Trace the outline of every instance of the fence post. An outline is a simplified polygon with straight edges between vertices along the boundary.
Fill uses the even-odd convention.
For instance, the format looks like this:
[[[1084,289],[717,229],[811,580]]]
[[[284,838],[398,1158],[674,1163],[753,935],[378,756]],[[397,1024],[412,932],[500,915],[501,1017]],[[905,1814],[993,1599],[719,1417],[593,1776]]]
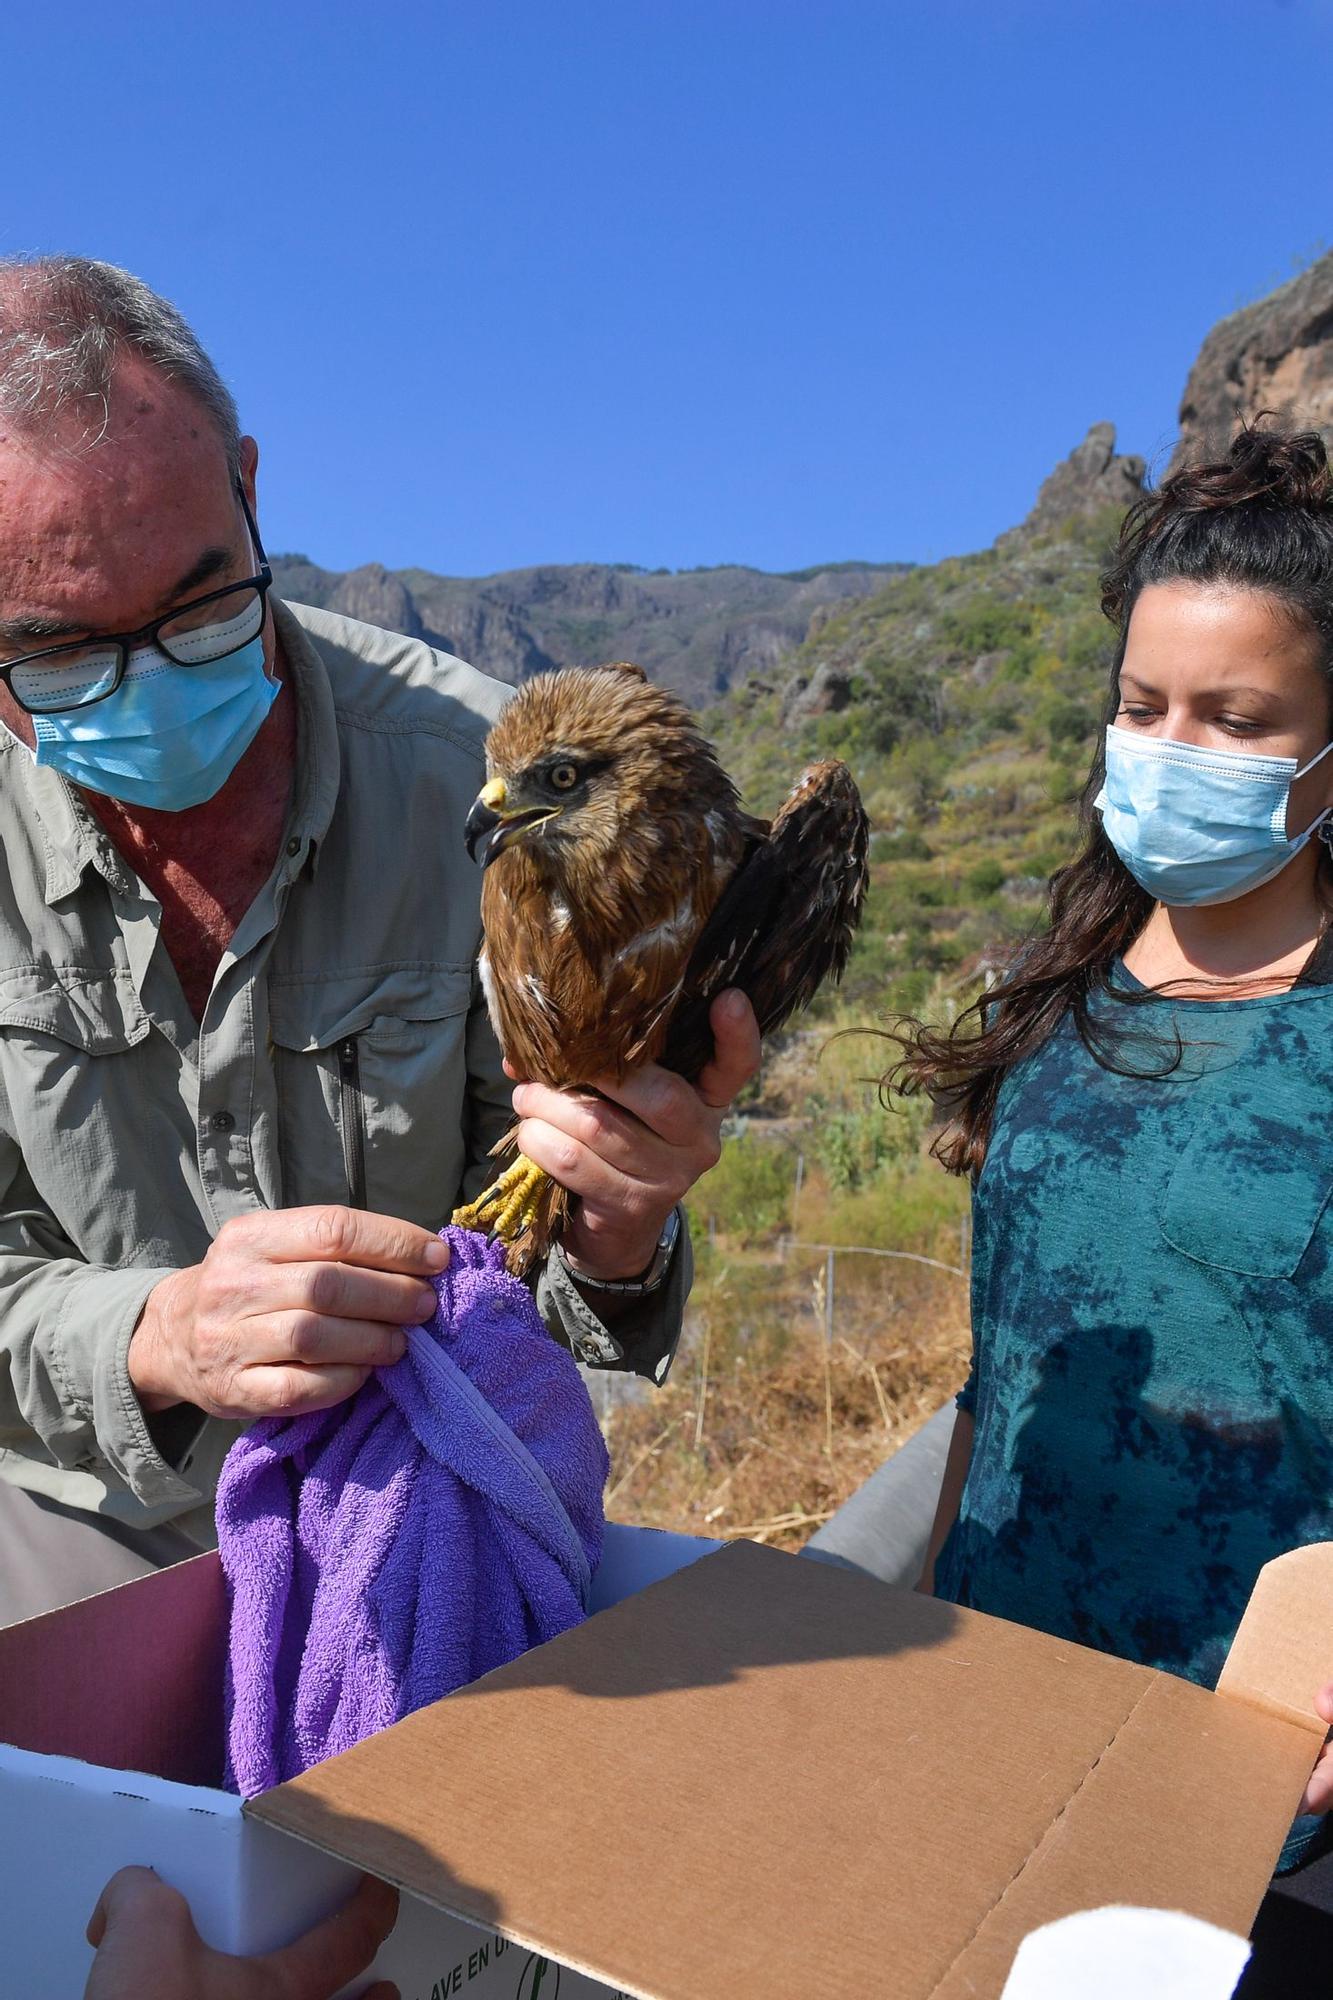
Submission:
[[[835,1249],[829,1245],[825,1276],[825,1343],[824,1366],[825,1416],[825,1448],[831,1476],[834,1464],[833,1435],[833,1411],[831,1367],[834,1309]]]

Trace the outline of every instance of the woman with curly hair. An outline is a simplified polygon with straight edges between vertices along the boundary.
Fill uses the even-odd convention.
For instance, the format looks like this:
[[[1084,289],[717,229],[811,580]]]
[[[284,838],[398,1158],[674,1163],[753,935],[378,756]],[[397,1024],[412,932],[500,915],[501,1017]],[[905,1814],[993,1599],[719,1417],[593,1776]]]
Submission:
[[[1333,479],[1318,435],[1245,427],[1225,460],[1181,469],[1130,511],[1103,588],[1103,607],[1119,633],[1103,733],[1081,805],[1082,852],[1052,879],[1048,925],[951,1031],[912,1026],[888,1082],[930,1092],[948,1118],[934,1151],[974,1185],[973,1353],[922,1586],[944,1597],[1213,1685],[1261,1565],[1296,1545],[1333,1537],[1333,642]],[[1283,1857],[1316,1902],[1333,1901],[1333,1856],[1320,1818],[1333,1804],[1333,1757],[1324,1753]],[[1333,1687],[1319,1703],[1333,1721]]]

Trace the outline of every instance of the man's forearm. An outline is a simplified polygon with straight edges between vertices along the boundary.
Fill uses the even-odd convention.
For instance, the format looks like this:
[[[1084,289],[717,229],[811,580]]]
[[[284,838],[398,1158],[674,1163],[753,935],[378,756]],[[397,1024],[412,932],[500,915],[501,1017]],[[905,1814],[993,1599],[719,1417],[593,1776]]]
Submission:
[[[128,1376],[128,1349],[148,1295],[169,1273],[158,1268],[101,1268],[68,1256],[44,1258],[0,1249],[0,1343],[6,1362],[0,1377],[0,1440],[9,1450],[71,1473],[91,1475],[127,1490],[145,1507],[197,1503],[198,1492],[164,1459]]]

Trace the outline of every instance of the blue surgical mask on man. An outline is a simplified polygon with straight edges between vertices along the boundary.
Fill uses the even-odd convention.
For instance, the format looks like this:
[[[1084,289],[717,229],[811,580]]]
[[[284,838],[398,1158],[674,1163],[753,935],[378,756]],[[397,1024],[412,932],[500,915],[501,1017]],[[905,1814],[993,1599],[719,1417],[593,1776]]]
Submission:
[[[255,738],[277,695],[279,683],[267,677],[261,633],[223,657],[190,665],[176,664],[151,643],[135,649],[127,661],[124,679],[114,693],[89,707],[33,716],[36,764],[59,770],[71,783],[131,805],[169,811],[185,810],[215,797]]]
[[[1130,874],[1148,894],[1167,906],[1211,905],[1232,901],[1271,880],[1302,850],[1333,808],[1325,808],[1299,835],[1288,838],[1287,820],[1291,786],[1333,751],[1333,742],[1299,769],[1296,758],[1218,751],[1145,735],[1110,725],[1106,731],[1105,780],[1093,806],[1102,813],[1106,835]]]

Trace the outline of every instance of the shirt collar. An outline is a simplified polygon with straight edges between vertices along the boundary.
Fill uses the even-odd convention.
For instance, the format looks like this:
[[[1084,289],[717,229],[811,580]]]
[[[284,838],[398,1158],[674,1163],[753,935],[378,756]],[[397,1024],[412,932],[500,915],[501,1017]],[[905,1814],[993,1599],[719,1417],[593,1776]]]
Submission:
[[[295,618],[280,600],[270,599],[282,656],[298,706],[297,765],[286,844],[299,843],[290,858],[292,876],[308,864],[314,873],[320,843],[330,824],[338,796],[341,761],[333,696],[324,662]],[[37,766],[30,751],[16,742],[13,750],[21,765],[43,842],[45,865],[45,900],[50,905],[77,890],[88,867],[95,867],[115,892],[128,893],[131,886],[127,866],[62,774],[48,766]]]
[[[30,751],[20,744],[14,752],[21,766],[41,836],[45,862],[45,899],[49,906],[77,890],[88,867],[95,867],[115,890],[129,888],[127,869],[108,840],[62,775],[50,767],[37,767]]]
[[[317,866],[319,846],[329,826],[337,801],[341,777],[341,757],[334,700],[326,666],[305,631],[283,602],[271,598],[277,634],[298,706],[297,770],[286,843],[301,843],[292,858],[293,874],[308,863],[313,874]]]

